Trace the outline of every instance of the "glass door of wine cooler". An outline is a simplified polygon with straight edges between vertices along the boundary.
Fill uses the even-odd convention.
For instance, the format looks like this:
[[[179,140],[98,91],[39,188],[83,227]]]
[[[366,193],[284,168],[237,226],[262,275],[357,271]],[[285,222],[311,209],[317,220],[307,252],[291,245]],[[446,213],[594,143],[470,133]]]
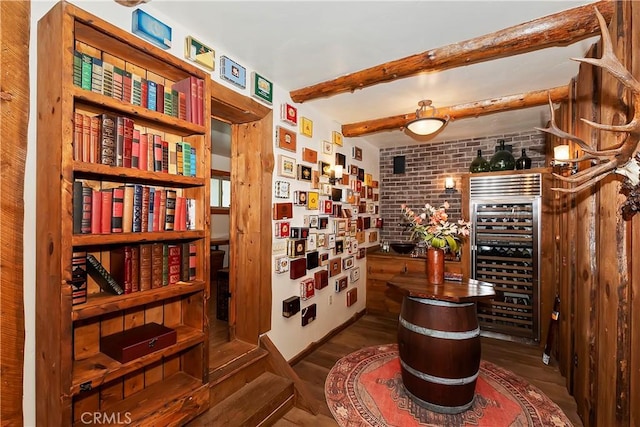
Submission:
[[[472,230],[471,263],[472,277],[494,284],[497,295],[492,301],[478,304],[478,317],[480,325],[483,330],[539,341],[539,316],[538,312],[539,300],[539,247],[538,243],[540,198],[536,197],[509,197],[507,201],[494,198],[471,200],[470,204],[473,226]]]

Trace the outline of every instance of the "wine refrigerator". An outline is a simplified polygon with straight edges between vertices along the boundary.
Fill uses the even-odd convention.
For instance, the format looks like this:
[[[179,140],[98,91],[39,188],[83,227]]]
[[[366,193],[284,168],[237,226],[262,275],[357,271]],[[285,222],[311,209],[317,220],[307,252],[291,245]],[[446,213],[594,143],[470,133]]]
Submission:
[[[469,213],[472,221],[471,242],[471,277],[494,284],[496,296],[493,300],[478,304],[478,318],[482,331],[521,338],[525,341],[540,341],[540,230],[542,178],[540,173],[469,177]]]

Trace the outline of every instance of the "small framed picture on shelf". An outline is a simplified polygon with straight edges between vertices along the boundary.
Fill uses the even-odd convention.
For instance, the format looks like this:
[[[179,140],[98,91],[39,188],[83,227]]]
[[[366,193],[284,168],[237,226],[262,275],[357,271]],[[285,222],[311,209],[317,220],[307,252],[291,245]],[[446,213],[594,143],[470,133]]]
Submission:
[[[318,161],[318,169],[321,177],[331,177],[331,164],[327,162],[322,161]]]
[[[289,151],[296,152],[297,146],[297,136],[296,132],[281,126],[276,126],[276,131],[277,147]]]
[[[359,147],[354,146],[353,148],[352,146],[352,158],[355,160],[361,161],[362,159],[362,149]]]
[[[343,270],[345,270],[352,269],[354,266],[354,256],[348,256],[344,258],[343,259]]]
[[[283,155],[278,155],[278,175],[284,177],[291,178],[295,179],[296,175],[296,163],[295,158]]]
[[[314,136],[313,135],[313,121],[310,119],[306,117],[301,117],[300,120],[300,133],[305,136],[310,137]]]
[[[343,146],[343,136],[340,132],[336,131],[332,131],[332,143],[338,146]]]
[[[312,177],[311,178],[311,174],[312,170],[311,167],[306,165],[301,164],[297,164],[297,178],[298,180],[310,182]]]
[[[323,154],[329,154],[329,155],[333,153],[333,145],[331,142],[327,141],[322,141],[322,150]]]
[[[251,96],[270,105],[272,104],[273,96],[273,83],[262,76],[256,72],[252,72],[251,77]]]
[[[241,65],[225,56],[221,57],[220,75],[221,79],[228,81],[233,84],[239,87],[244,89],[246,86],[246,69]]]
[[[309,163],[316,164],[317,162],[317,155],[318,155],[317,151],[306,147],[304,147],[302,153],[302,160]]]
[[[201,65],[210,70],[213,71],[215,67],[215,51],[201,42],[191,36],[187,36],[185,40],[185,57],[190,60]]]
[[[290,183],[287,181],[276,181],[275,184],[274,193],[274,197],[279,198],[285,198],[285,199],[290,197]]]
[[[297,108],[292,105],[288,103],[283,103],[281,106],[281,119],[282,121],[291,125],[296,126],[298,121],[297,118]]]
[[[280,256],[282,257],[277,257],[275,260],[275,267],[276,273],[280,273],[278,274],[284,273],[289,271],[289,258],[286,256]]]

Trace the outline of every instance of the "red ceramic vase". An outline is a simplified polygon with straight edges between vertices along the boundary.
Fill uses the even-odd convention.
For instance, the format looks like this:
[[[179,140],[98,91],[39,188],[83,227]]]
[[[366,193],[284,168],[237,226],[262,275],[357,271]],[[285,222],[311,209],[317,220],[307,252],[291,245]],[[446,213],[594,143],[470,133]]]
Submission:
[[[430,284],[440,284],[444,283],[445,261],[445,251],[442,249],[430,247],[427,251],[426,262],[427,262],[426,271],[427,275],[427,279]]]

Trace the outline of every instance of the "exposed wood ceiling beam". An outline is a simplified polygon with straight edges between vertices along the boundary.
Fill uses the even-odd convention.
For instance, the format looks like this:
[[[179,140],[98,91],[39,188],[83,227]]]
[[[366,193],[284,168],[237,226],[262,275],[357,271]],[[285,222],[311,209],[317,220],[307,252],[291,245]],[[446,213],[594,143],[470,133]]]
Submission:
[[[555,88],[530,92],[522,94],[511,95],[446,107],[437,108],[437,117],[444,117],[449,116],[451,120],[473,117],[499,112],[543,105],[549,102],[549,96],[554,103],[568,99],[569,89],[568,85]],[[405,114],[342,125],[342,134],[346,137],[355,137],[387,130],[395,130],[403,127],[411,120],[415,119],[415,112]]]
[[[378,84],[412,76],[426,72],[435,72],[515,55],[555,46],[566,46],[600,33],[600,29],[593,7],[598,9],[608,23],[613,15],[614,2],[607,0],[571,9],[534,20],[479,37],[437,48],[372,67],[290,92],[291,100],[300,103],[315,99],[353,91]]]

